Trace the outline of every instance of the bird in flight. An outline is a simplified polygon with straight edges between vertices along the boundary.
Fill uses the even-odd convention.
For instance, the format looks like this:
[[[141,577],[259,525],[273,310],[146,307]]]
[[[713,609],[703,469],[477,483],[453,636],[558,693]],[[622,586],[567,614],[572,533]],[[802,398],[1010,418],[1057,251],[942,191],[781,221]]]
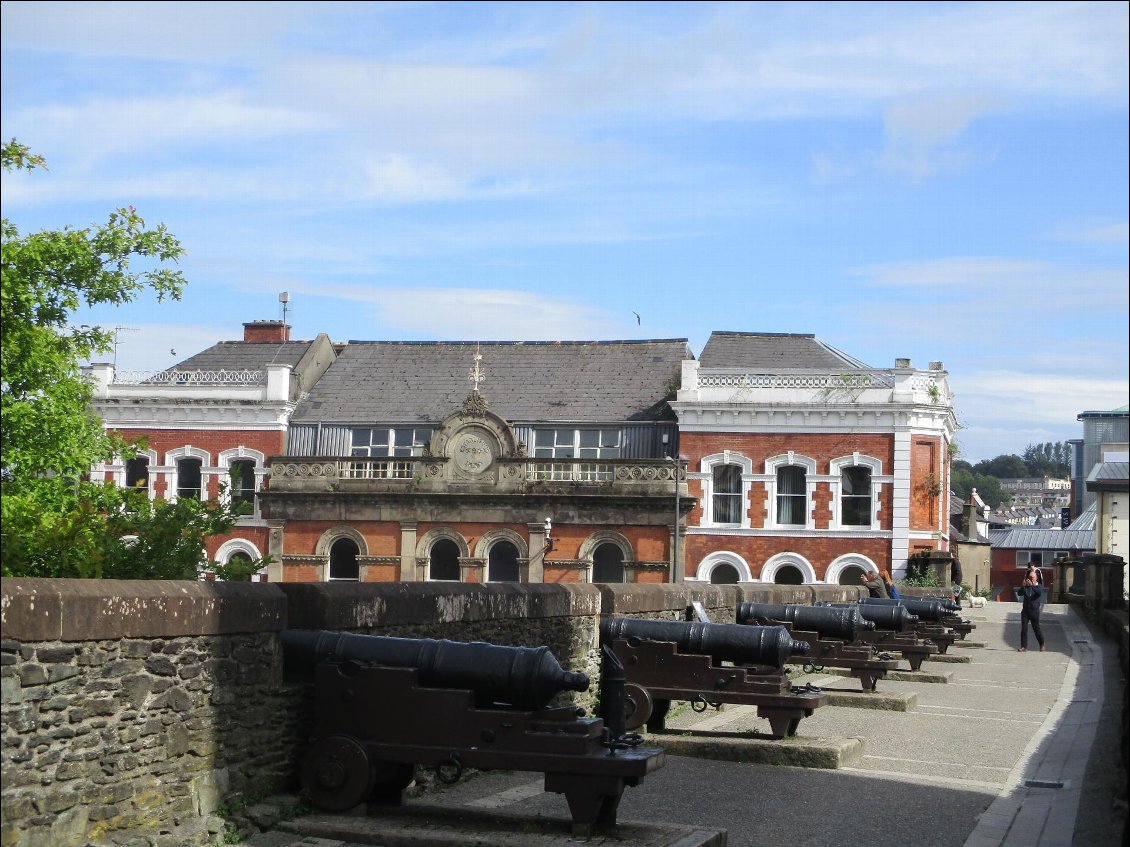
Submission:
[[[170,354],[174,356],[176,355],[176,353],[175,349],[170,349]]]
[[[632,311],[635,316],[637,320],[637,324],[640,325],[641,323],[641,319],[639,313]]]

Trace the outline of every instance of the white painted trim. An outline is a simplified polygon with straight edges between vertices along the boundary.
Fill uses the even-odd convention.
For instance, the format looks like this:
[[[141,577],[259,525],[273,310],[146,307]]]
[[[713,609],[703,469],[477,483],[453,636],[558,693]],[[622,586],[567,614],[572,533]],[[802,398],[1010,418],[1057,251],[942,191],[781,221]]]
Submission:
[[[817,582],[814,568],[808,560],[799,554],[790,552],[782,552],[771,557],[762,565],[759,581],[769,583],[773,582],[778,570],[786,566],[792,566],[800,569],[805,584],[812,584]]]
[[[701,560],[696,571],[695,581],[710,582],[713,569],[717,566],[723,564],[733,567],[739,572],[739,582],[753,582],[753,577],[750,567],[739,554],[729,551],[717,551],[709,554]]]

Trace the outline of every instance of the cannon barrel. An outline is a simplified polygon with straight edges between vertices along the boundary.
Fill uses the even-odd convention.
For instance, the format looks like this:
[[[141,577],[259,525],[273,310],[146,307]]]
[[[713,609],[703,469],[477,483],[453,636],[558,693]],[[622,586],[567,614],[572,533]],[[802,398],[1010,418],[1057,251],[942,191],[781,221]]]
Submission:
[[[877,598],[862,598],[859,602],[863,605],[875,605],[879,606],[902,605],[913,615],[917,615],[920,619],[934,622],[938,622],[951,613],[940,600],[920,598],[901,598],[897,599]]]
[[[708,655],[715,661],[729,661],[740,664],[755,664],[783,667],[791,655],[805,655],[810,649],[807,643],[794,640],[784,626],[749,626],[730,624],[633,619],[620,617],[611,617],[603,619],[600,626],[602,643],[608,643],[617,639],[674,642],[680,652]]]
[[[322,662],[348,662],[416,669],[419,684],[426,687],[470,689],[480,703],[503,703],[525,709],[540,709],[560,691],[587,691],[590,681],[586,674],[566,671],[547,647],[512,647],[479,642],[456,642],[447,640],[402,638],[313,630],[284,630],[280,635],[283,651],[285,673],[312,679],[316,666]]]
[[[877,629],[894,630],[900,630],[919,624],[919,617],[911,612],[907,607],[897,603],[885,604],[864,603],[860,602],[857,607],[862,617],[873,622]]]
[[[822,637],[834,638],[855,641],[861,631],[876,629],[874,622],[864,619],[856,607],[821,607],[799,604],[772,604],[745,602],[737,604],[737,622],[741,624],[755,624],[765,621],[791,622],[795,629],[815,632]]]

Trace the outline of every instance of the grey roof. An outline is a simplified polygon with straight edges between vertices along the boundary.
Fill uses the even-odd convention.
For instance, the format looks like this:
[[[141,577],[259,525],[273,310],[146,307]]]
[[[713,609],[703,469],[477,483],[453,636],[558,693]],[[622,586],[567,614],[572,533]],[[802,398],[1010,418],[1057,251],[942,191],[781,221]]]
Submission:
[[[816,339],[813,334],[755,333],[714,331],[700,355],[700,366],[707,368],[734,367],[752,369],[841,371],[850,370],[872,370],[869,366]]]
[[[1009,549],[1067,551],[1074,549],[1081,551],[1095,551],[1095,530],[1053,529],[1045,529],[1026,527],[1014,527],[1009,530],[998,533],[990,532],[990,538],[994,548],[1005,548]]]
[[[693,357],[686,339],[630,341],[493,342],[350,342],[295,411],[291,422],[376,423],[437,423],[460,408],[474,388],[468,376],[478,346],[485,377],[479,388],[491,411],[509,422],[601,422],[675,420],[665,400],[678,385],[682,360]]]
[[[1086,482],[1088,490],[1101,489],[1105,490],[1125,488],[1130,480],[1130,462],[1118,461],[1108,461],[1096,465],[1088,476]]]
[[[251,370],[264,370],[268,364],[280,364],[295,367],[310,347],[312,341],[264,342],[227,341],[216,344],[176,365],[168,370],[191,371]]]
[[[1095,531],[1097,524],[1097,501],[1090,504],[1078,517],[1073,520],[1067,529],[1072,530],[1086,530],[1091,532]]]

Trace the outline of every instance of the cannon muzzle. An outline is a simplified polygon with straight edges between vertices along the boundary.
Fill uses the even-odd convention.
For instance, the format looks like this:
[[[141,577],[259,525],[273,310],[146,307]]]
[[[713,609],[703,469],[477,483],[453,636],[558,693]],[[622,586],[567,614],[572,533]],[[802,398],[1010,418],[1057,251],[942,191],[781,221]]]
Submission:
[[[898,631],[918,624],[920,618],[911,612],[907,607],[896,603],[880,604],[860,602],[857,607],[862,617],[867,620],[872,621],[877,629],[892,630]]]
[[[813,606],[798,604],[739,603],[737,609],[737,623],[748,625],[764,624],[774,621],[791,623],[795,629],[815,632],[822,637],[855,641],[861,632],[875,629],[875,623],[864,618],[857,607]]]
[[[617,639],[674,642],[680,652],[707,655],[715,661],[730,661],[738,664],[784,666],[791,655],[806,655],[811,647],[807,643],[794,640],[784,626],[742,626],[731,624],[632,619],[620,617],[610,617],[602,620],[600,627],[602,643],[609,643]]]
[[[525,709],[540,709],[560,691],[587,691],[590,681],[586,674],[566,671],[547,647],[511,647],[479,642],[457,642],[446,640],[400,638],[314,630],[284,630],[280,635],[284,658],[284,670],[288,675],[312,679],[317,665],[323,662],[355,662],[363,664],[417,669],[419,684],[426,687],[470,689],[480,704],[502,703]]]
[[[863,605],[876,605],[881,606],[902,605],[913,615],[917,615],[920,619],[938,623],[951,613],[941,600],[921,598],[901,598],[897,599],[877,598],[862,598],[859,602]]]

